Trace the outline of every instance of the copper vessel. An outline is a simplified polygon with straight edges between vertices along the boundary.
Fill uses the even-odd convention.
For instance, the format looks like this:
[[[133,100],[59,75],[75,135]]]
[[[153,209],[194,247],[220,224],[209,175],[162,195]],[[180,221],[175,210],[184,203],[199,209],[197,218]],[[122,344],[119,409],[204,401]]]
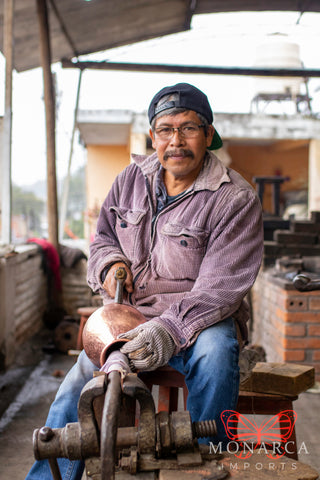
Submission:
[[[146,321],[145,317],[136,309],[131,306],[122,304],[123,283],[126,277],[125,269],[121,267],[116,270],[115,276],[117,283],[117,290],[115,299],[115,303],[112,303],[99,308],[88,318],[83,331],[83,344],[85,352],[90,359],[97,367],[101,367],[105,362],[109,354],[113,351],[119,349],[128,340],[117,338],[119,334],[124,333],[138,326]]]

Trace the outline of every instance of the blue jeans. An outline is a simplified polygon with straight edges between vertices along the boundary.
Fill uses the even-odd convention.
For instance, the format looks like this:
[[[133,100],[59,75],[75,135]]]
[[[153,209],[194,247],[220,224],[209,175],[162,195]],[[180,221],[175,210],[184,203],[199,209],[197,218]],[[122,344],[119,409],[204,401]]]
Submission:
[[[216,443],[220,441],[227,441],[223,426],[220,420],[220,413],[226,409],[235,409],[237,403],[239,383],[239,370],[238,363],[239,349],[234,321],[231,317],[202,331],[193,345],[172,358],[169,363],[174,368],[185,375],[185,379],[188,389],[187,408],[191,415],[192,421],[212,419],[217,420],[218,436],[214,438],[199,440],[205,442],[212,441]],[[49,412],[46,424],[52,428],[60,428],[71,422],[77,422],[77,405],[82,388],[92,378],[93,370],[98,370],[82,350],[77,362],[70,371],[61,385]],[[58,460],[61,475],[63,480],[80,480],[83,472],[84,465],[83,461],[72,461],[63,458]],[[25,480],[52,480],[49,464],[47,460],[36,461],[27,476]]]

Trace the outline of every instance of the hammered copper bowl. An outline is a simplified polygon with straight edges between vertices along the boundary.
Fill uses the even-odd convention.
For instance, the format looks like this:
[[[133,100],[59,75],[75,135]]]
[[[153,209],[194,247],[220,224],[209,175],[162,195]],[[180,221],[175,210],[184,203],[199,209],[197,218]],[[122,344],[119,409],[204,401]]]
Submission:
[[[83,343],[84,349],[88,357],[97,367],[101,367],[105,363],[106,359],[111,352],[120,348],[128,340],[117,338],[119,334],[124,333],[138,326],[146,321],[145,317],[136,309],[128,305],[115,303],[103,306],[98,309],[88,318],[83,331]]]

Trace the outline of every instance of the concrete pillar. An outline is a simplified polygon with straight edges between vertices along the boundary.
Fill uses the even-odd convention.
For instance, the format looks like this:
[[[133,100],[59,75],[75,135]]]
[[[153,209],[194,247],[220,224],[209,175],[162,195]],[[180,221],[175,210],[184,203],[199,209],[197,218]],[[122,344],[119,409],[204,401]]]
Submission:
[[[313,139],[310,141],[309,154],[309,182],[308,203],[308,207],[309,213],[312,211],[320,211],[320,155],[320,139]]]
[[[135,133],[131,131],[130,140],[130,153],[146,155],[146,135],[143,133]]]
[[[130,143],[129,145],[130,153],[136,154],[140,154],[145,155],[147,148],[147,143],[146,142],[149,129],[149,126],[147,122],[147,117],[141,114],[137,114],[133,116],[130,131]]]

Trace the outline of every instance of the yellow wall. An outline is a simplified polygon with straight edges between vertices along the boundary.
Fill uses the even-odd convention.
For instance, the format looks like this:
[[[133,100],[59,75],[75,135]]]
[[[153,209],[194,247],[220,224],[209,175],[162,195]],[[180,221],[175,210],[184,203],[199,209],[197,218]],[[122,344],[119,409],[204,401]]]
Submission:
[[[89,238],[94,233],[96,216],[100,208],[102,203],[107,195],[115,178],[130,162],[130,155],[127,146],[97,145],[87,145],[87,196],[86,237]]]
[[[281,185],[281,192],[301,190],[308,190],[308,160],[309,150],[308,141],[291,141],[283,140],[267,146],[257,145],[228,145],[228,151],[232,159],[232,163],[230,167],[237,171],[249,182],[256,188],[255,183],[251,180],[255,176],[262,176],[279,175],[291,178]],[[263,206],[265,211],[272,212],[271,191],[271,185],[266,185]]]

